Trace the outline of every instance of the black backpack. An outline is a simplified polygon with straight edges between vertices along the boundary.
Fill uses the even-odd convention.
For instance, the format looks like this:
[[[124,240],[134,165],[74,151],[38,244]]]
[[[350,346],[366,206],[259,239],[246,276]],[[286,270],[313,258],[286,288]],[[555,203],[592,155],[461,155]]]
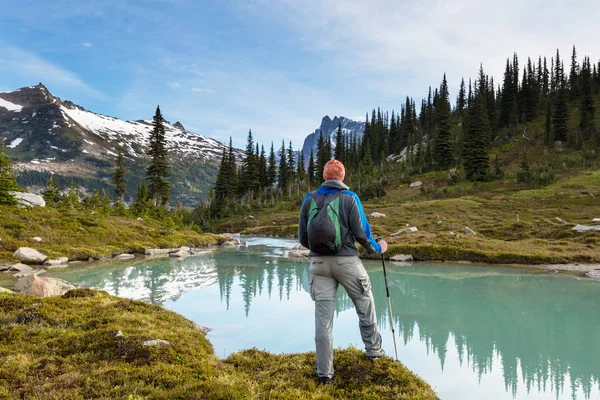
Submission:
[[[309,206],[307,228],[307,232],[309,248],[312,252],[323,255],[332,255],[336,254],[342,249],[341,230],[339,214],[340,204],[340,197],[342,190],[335,193],[322,195],[312,191]]]

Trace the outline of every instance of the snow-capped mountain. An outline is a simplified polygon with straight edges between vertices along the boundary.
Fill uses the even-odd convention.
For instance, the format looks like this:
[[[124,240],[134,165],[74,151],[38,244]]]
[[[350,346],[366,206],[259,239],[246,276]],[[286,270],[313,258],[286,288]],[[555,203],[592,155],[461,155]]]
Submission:
[[[318,128],[312,133],[311,133],[305,138],[302,151],[304,155],[305,161],[309,159],[311,148],[316,158],[318,140],[321,132],[325,140],[329,139],[332,144],[332,149],[335,149],[336,140],[338,127],[341,123],[342,132],[345,137],[351,138],[355,135],[359,140],[363,136],[365,128],[365,123],[352,120],[341,116],[339,117],[335,116],[332,120],[327,114],[322,120],[319,128]]]
[[[13,160],[18,179],[23,186],[42,186],[50,173],[72,178],[86,186],[85,181],[100,180],[108,184],[118,151],[123,152],[128,167],[137,175],[131,183],[133,191],[143,173],[149,136],[152,129],[152,120],[126,121],[94,113],[72,103],[53,96],[41,82],[38,86],[27,87],[11,92],[0,93],[0,137],[4,139]],[[214,176],[223,151],[226,145],[213,139],[186,131],[181,123],[172,124],[165,122],[165,136],[173,173],[174,199],[185,199],[187,203],[198,201],[206,197],[208,189],[214,182]],[[236,149],[237,159],[243,158],[243,151]],[[95,188],[100,188],[102,182],[96,182],[90,185]],[[153,108],[148,115],[155,114]]]

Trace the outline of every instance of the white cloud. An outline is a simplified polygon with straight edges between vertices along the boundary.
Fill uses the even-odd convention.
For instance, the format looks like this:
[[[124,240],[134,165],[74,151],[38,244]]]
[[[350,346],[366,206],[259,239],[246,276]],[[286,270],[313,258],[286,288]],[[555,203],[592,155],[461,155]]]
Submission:
[[[0,59],[0,71],[6,71],[23,77],[32,82],[42,82],[48,85],[72,89],[100,100],[107,100],[106,96],[81,80],[78,76],[68,70],[53,64],[28,51],[10,46],[4,46],[0,45],[0,54],[4,54]]]
[[[82,45],[85,47],[92,47],[92,43],[90,42],[84,42]]]
[[[170,88],[175,89],[180,88],[181,84],[178,82],[170,82],[169,85]]]
[[[211,89],[207,88],[192,88],[191,91],[193,92],[200,93],[213,94],[215,91]]]
[[[457,87],[461,78],[475,77],[480,64],[500,82],[507,58],[517,51],[522,66],[528,57],[553,56],[557,47],[568,61],[572,45],[576,45],[580,55],[587,54],[594,58],[600,31],[597,17],[600,13],[600,2],[592,0],[575,1],[551,0],[511,0],[491,2],[475,0],[415,2],[392,0],[379,0],[368,2],[360,0],[307,0],[300,2],[293,0],[255,0],[253,8],[261,15],[269,16],[273,22],[292,29],[307,50],[330,56],[347,73],[360,77],[359,84],[389,94],[423,96],[429,85],[439,86],[443,72],[447,73],[451,86]]]

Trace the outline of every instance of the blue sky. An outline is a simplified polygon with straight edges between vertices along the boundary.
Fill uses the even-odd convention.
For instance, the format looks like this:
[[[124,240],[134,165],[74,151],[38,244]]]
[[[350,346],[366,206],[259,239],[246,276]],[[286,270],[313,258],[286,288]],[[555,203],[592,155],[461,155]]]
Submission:
[[[580,55],[590,55],[593,63],[599,61],[600,3],[594,0],[574,1],[543,0],[487,2],[473,0],[414,2],[399,0],[257,0],[235,1],[149,0],[0,0],[0,92],[44,82],[55,96],[68,99],[88,109],[127,120],[150,119],[158,103],[169,122],[181,121],[187,129],[226,142],[231,135],[237,147],[243,147],[250,127],[257,141],[267,146],[291,140],[297,149],[306,135],[317,128],[324,114],[361,118],[374,107],[398,110],[407,95],[419,99],[426,94],[428,85],[437,86],[446,71],[453,99],[461,78],[475,77],[480,64],[500,82],[506,58],[516,51],[524,64],[527,56],[554,55],[557,47],[568,58],[574,43]]]

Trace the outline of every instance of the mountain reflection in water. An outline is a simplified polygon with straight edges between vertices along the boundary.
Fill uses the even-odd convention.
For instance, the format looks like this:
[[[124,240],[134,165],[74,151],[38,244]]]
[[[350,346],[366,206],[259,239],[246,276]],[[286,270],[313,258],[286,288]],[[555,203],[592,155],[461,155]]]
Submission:
[[[442,398],[535,398],[600,398],[600,311],[600,283],[515,268],[421,263],[403,266],[388,263],[388,278],[396,331],[404,345],[405,358],[416,341],[424,345],[426,352],[413,361],[401,359],[436,388]],[[251,325],[255,319],[265,318],[269,308],[283,312],[297,313],[296,328],[308,335],[298,346],[284,351],[313,350],[312,335],[313,311],[308,292],[309,286],[308,263],[304,260],[290,260],[282,257],[283,251],[296,243],[290,240],[251,238],[249,248],[217,249],[182,260],[164,259],[117,263],[91,268],[67,269],[49,274],[82,285],[87,285],[117,295],[162,304],[214,329],[217,341],[233,340],[219,334],[216,319],[211,326],[203,320],[208,311],[195,302],[192,292],[205,291],[217,284],[221,311],[215,310],[216,318],[235,311],[231,304],[243,304],[242,324]],[[380,261],[364,261],[370,276],[384,342],[391,342],[385,288]],[[436,382],[430,367],[418,371],[420,363],[429,354],[435,354],[439,362],[440,376],[451,376],[459,368],[475,375],[479,386],[461,391],[448,382]],[[487,393],[481,382],[500,366],[506,395]],[[341,316],[347,311],[353,314],[353,304],[341,287],[336,305],[336,324],[342,324]],[[346,334],[333,331],[337,346],[347,346],[340,337]],[[253,303],[258,301],[267,306],[253,315]],[[268,351],[273,340],[265,333],[264,348]],[[277,326],[268,326],[269,330],[284,329]],[[249,329],[244,335],[254,335]]]

